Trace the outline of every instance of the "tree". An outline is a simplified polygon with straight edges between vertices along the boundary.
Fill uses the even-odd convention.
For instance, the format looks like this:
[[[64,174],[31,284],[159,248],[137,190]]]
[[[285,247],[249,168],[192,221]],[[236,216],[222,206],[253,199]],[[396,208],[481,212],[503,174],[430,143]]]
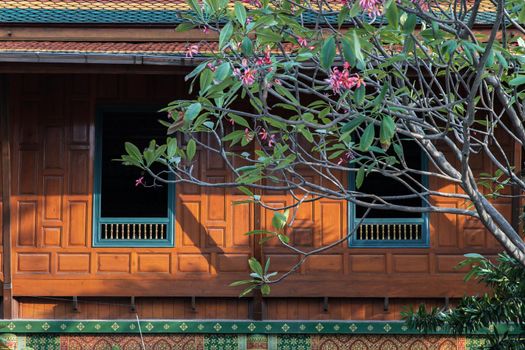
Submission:
[[[184,21],[176,30],[197,28],[218,34],[216,52],[199,58],[200,63],[187,77],[196,93],[194,99],[173,101],[165,110],[170,116],[167,142],[153,143],[143,151],[128,143],[122,162],[147,170],[159,182],[190,183],[205,187],[237,188],[247,195],[247,200],[274,212],[274,231],[250,232],[279,240],[281,244],[303,257],[289,273],[275,277],[265,262],[249,261],[253,272],[247,291],[260,286],[266,294],[270,285],[284,279],[311,255],[328,249],[355,234],[355,229],[340,241],[312,251],[305,251],[290,244],[286,231],[293,223],[299,207],[304,203],[325,198],[345,201],[367,209],[363,217],[373,211],[392,210],[414,213],[451,213],[478,218],[513,258],[525,265],[525,244],[520,234],[490,200],[522,194],[525,184],[508,152],[513,142],[523,146],[525,139],[523,121],[525,114],[524,34],[525,6],[521,0],[496,0],[490,28],[478,31],[481,1],[387,0],[334,1],[249,0],[232,4],[227,0],[187,0],[192,11],[183,15]],[[232,177],[223,182],[209,182],[195,174],[194,160],[198,148],[219,155]],[[368,178],[379,175],[405,189],[402,195],[375,195],[363,187]],[[265,202],[265,193],[278,190],[286,192],[295,199],[292,205],[276,208]],[[430,163],[428,169],[412,166],[405,156],[408,148],[423,153]],[[460,187],[458,193],[439,191],[423,181],[423,176]],[[488,159],[495,172],[476,175],[472,163],[480,155]],[[463,207],[444,207],[436,204],[437,198],[460,199],[466,203]],[[199,54],[198,44],[188,46],[188,58]],[[156,162],[165,166],[163,172],[155,173],[149,167]]]
[[[517,327],[522,331],[525,326],[525,270],[520,262],[504,253],[499,255],[496,264],[478,254],[467,254],[467,259],[461,263],[458,267],[470,265],[471,269],[466,276],[466,280],[473,278],[486,285],[491,292],[490,294],[486,293],[481,296],[471,296],[462,298],[456,308],[448,309],[432,308],[429,312],[423,304],[416,310],[407,310],[401,313],[408,326],[423,332],[435,331],[441,328],[447,328],[455,334],[474,334],[481,331],[491,330],[489,334],[485,335],[480,349],[500,350],[509,349],[516,350],[525,349],[525,345],[522,334],[510,331],[511,327]],[[503,330],[498,330],[502,325],[507,327]]]

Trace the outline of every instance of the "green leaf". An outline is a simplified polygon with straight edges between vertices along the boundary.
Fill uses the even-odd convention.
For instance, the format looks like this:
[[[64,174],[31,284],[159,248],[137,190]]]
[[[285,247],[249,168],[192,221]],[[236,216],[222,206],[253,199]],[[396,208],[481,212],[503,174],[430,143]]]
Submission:
[[[129,142],[125,142],[125,149],[128,154],[136,160],[139,161],[143,160],[142,159],[142,155],[139,149],[133,144]]]
[[[254,286],[251,286],[246,289],[241,293],[240,293],[239,297],[243,297],[247,295],[253,290],[256,288],[256,285],[252,285]]]
[[[352,66],[356,66],[356,58],[355,54],[353,50],[353,45],[351,41],[351,40],[346,37],[343,37],[341,41],[342,44],[343,54],[344,59]]]
[[[198,115],[200,112],[202,108],[202,106],[201,104],[197,102],[190,105],[186,110],[184,116],[184,120],[190,122],[194,120]]]
[[[219,49],[223,49],[226,44],[230,39],[233,33],[233,26],[231,22],[229,22],[221,29],[219,37]]]
[[[340,131],[342,134],[345,133],[354,131],[366,118],[366,116],[365,115],[361,115],[353,119],[344,125],[343,126]]]
[[[400,17],[398,8],[396,2],[397,1],[391,1],[387,8],[386,7],[386,11],[385,15],[387,19],[389,24],[396,29],[399,27],[399,17]]]
[[[241,285],[253,283],[257,283],[257,281],[255,280],[239,280],[234,282],[229,285],[231,287],[239,286]]]
[[[187,22],[183,22],[178,25],[175,30],[177,32],[182,32],[190,30],[194,28],[195,28],[195,24]]]
[[[275,229],[280,230],[284,228],[286,224],[287,220],[287,217],[282,213],[275,211],[272,220],[272,225]]]
[[[361,166],[358,170],[356,175],[355,182],[356,189],[359,189],[362,185],[364,181],[365,173],[365,167],[363,166]]]
[[[177,140],[174,138],[169,138],[167,144],[167,155],[168,159],[170,159],[176,155],[177,149]]]
[[[362,85],[354,91],[353,98],[356,105],[362,105],[365,99],[365,94],[366,90],[364,85]]]
[[[247,128],[250,128],[250,126],[246,120],[242,117],[236,114],[232,113],[228,113],[228,117],[232,120],[237,124],[243,126]]]
[[[247,36],[245,36],[242,41],[241,45],[241,49],[244,55],[248,56],[252,56],[253,54],[253,44],[251,39]]]
[[[229,62],[225,62],[223,63],[217,67],[214,73],[214,78],[216,82],[221,82],[230,75],[231,71],[231,70]]]
[[[514,86],[519,86],[525,84],[525,75],[521,76],[519,76],[509,81],[509,85]]]
[[[240,24],[244,27],[244,26],[246,22],[247,14],[246,16],[246,11],[244,7],[241,3],[237,2],[235,2],[234,9],[235,15]]]
[[[364,68],[364,57],[361,50],[361,46],[359,36],[358,36],[356,31],[352,29],[352,44],[357,62],[356,66],[361,69]],[[361,66],[363,67],[359,67],[359,66]]]
[[[275,43],[280,42],[282,38],[279,34],[274,32],[270,29],[264,29],[256,32],[257,36],[257,40],[262,44],[269,42],[271,43]]]
[[[360,147],[359,145],[360,150],[364,152],[368,151],[374,140],[375,135],[375,131],[374,124],[370,123],[366,128],[363,133],[360,140]]]
[[[416,26],[417,21],[417,17],[415,14],[411,13],[412,14],[409,14],[404,24],[403,29],[404,33],[407,34],[411,34],[414,30]]]
[[[391,142],[391,140],[395,134],[396,126],[395,122],[394,121],[390,116],[386,115],[387,116],[384,116],[381,122],[380,129],[380,142],[384,147],[385,149],[389,147]]]
[[[266,296],[270,294],[270,290],[271,290],[269,285],[268,284],[264,284],[261,288],[261,291],[262,295]]]
[[[256,273],[262,277],[264,273],[261,265],[259,261],[253,257],[248,260],[249,266],[251,270],[252,271]]]
[[[335,41],[334,37],[331,36],[324,41],[321,51],[320,56],[320,62],[322,67],[327,70],[331,70],[330,69],[334,61],[336,53],[336,48]]]
[[[480,254],[476,253],[468,253],[463,255],[465,256],[465,257],[469,259],[484,259],[484,256]]]
[[[187,145],[186,149],[188,160],[192,160],[194,158],[196,151],[196,143],[194,139],[190,139]]]
[[[253,230],[245,233],[245,235],[251,235],[266,234],[275,236],[279,234],[276,233],[271,231],[265,230]]]
[[[246,187],[244,186],[240,186],[236,188],[238,189],[238,190],[250,197],[253,197],[254,195],[252,191]]]
[[[199,77],[200,91],[201,95],[205,93],[208,89],[212,82],[214,73],[209,69],[205,69],[200,75]]]

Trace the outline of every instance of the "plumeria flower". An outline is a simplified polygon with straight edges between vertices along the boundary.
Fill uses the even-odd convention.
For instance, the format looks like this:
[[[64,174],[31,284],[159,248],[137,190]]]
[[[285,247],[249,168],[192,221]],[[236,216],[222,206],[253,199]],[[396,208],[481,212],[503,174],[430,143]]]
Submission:
[[[216,68],[215,66],[212,62],[208,62],[210,63],[207,63],[207,67],[213,72],[217,69]]]
[[[267,140],[269,135],[265,129],[263,127],[259,133],[260,138],[264,141]]]
[[[247,142],[251,142],[253,140],[254,136],[252,132],[247,128],[245,128],[245,138]]]
[[[135,187],[137,187],[141,185],[145,185],[144,181],[144,177],[143,176],[135,180]]]
[[[210,29],[206,26],[204,26],[202,30],[202,31],[204,34],[208,34],[209,30]]]
[[[298,37],[297,40],[300,46],[304,47],[308,46],[308,42],[307,39],[306,39],[302,37]]]
[[[267,48],[265,51],[264,55],[262,58],[258,58],[256,61],[256,64],[260,66],[261,65],[270,65],[272,64],[270,48]]]
[[[247,86],[251,86],[255,82],[257,70],[247,67],[243,69],[236,68],[234,69],[233,74],[239,78],[243,84]]]
[[[374,18],[382,14],[383,1],[381,0],[360,0],[359,3],[362,9]]]
[[[346,162],[355,158],[355,156],[352,150],[349,150],[343,154],[339,159],[337,163],[337,165],[341,165],[342,163]]]
[[[199,53],[199,46],[194,44],[187,47],[186,52],[186,58],[193,58],[194,56],[195,55]]]
[[[232,118],[228,118],[227,121],[232,125],[236,124],[235,123],[235,122]]]
[[[276,138],[275,134],[272,134],[269,138],[268,142],[268,146],[270,147],[274,147],[274,146],[276,142]]]
[[[329,77],[326,81],[328,82],[330,87],[335,94],[340,94],[346,90],[354,88],[358,88],[365,85],[364,80],[357,74],[351,75],[349,71],[350,66],[346,61],[344,65],[342,72],[336,67],[332,68],[332,71]]]

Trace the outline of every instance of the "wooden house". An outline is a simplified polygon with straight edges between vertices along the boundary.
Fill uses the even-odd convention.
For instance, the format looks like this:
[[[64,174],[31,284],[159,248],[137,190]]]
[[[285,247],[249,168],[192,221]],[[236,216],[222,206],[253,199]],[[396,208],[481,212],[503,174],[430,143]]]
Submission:
[[[55,349],[57,342],[71,341],[71,349],[96,348],[86,338],[76,339],[79,334],[99,335],[116,332],[121,339],[137,342],[138,333],[153,333],[170,344],[182,336],[197,348],[199,333],[210,349],[214,341],[238,342],[240,348],[276,348],[296,338],[295,349],[323,348],[319,337],[337,334],[348,337],[384,334],[401,349],[420,340],[398,336],[407,330],[398,321],[402,306],[420,304],[443,306],[468,293],[476,293],[478,285],[463,283],[464,271],[453,268],[468,251],[492,256],[502,249],[479,222],[454,215],[430,215],[415,244],[382,247],[342,244],[322,255],[312,257],[299,272],[272,290],[271,297],[254,296],[238,298],[239,289],[227,287],[233,281],[246,278],[248,257],[270,257],[274,268],[283,272],[298,258],[277,245],[268,244],[262,249],[245,231],[270,227],[270,214],[253,205],[235,206],[231,203],[242,196],[234,192],[178,186],[158,195],[164,207],[154,208],[148,220],[139,220],[140,214],[107,211],[111,204],[132,211],[134,205],[114,197],[128,190],[113,179],[113,192],[102,184],[102,179],[116,178],[114,170],[104,168],[104,160],[114,156],[115,146],[124,137],[137,135],[137,128],[167,103],[188,93],[184,77],[196,60],[184,56],[190,42],[206,40],[211,51],[216,37],[197,30],[178,34],[174,30],[183,1],[81,0],[5,0],[0,3],[0,123],[1,155],[0,170],[2,319],[2,332],[17,334],[19,347],[22,337],[36,349],[36,338],[49,343],[44,348]],[[295,244],[313,248],[344,236],[352,220],[346,203],[324,200],[303,206],[291,237]],[[198,164],[202,177],[223,179],[230,175],[212,155],[200,151]],[[500,199],[497,206],[509,217],[517,217],[517,207],[510,200]],[[444,336],[438,341],[447,349],[461,349],[461,340]],[[454,185],[435,182],[430,185],[442,191],[458,191]],[[292,199],[273,193],[271,201],[282,204]],[[489,21],[494,9],[484,0],[485,20]],[[485,169],[489,163],[479,158],[478,169]],[[509,145],[517,160],[520,152]],[[117,128],[125,120],[130,128]],[[296,334],[287,338],[280,336],[287,333]],[[446,202],[447,207],[462,203]]]

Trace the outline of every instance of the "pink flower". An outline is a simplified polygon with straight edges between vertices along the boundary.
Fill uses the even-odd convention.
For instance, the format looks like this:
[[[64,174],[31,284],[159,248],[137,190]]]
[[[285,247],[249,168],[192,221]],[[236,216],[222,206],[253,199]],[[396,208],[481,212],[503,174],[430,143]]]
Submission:
[[[276,139],[275,134],[272,134],[269,139],[268,142],[268,146],[270,147],[274,147],[274,146],[276,142],[275,137]]]
[[[256,7],[258,8],[262,7],[262,3],[258,0],[242,0],[242,2]]]
[[[207,67],[213,72],[217,69],[216,68],[215,66],[212,62],[208,62],[210,63],[207,63]]]
[[[257,70],[246,67],[242,71],[238,68],[234,68],[233,74],[239,78],[243,84],[247,86],[251,86],[255,82]]]
[[[328,82],[330,87],[335,94],[340,94],[346,90],[356,87],[358,88],[365,85],[364,81],[358,74],[350,75],[349,68],[350,68],[349,64],[345,62],[342,72],[336,67],[332,68],[332,71],[329,77],[326,81]]]
[[[274,83],[277,85],[282,85],[282,83],[280,79],[274,79]]]
[[[343,154],[339,159],[337,163],[337,165],[341,165],[342,163],[346,162],[355,158],[355,156],[352,150],[349,150]]]
[[[235,121],[233,119],[229,118],[226,120],[232,125],[236,124],[235,123]]]
[[[381,0],[359,0],[359,3],[362,9],[374,18],[382,14],[382,9],[383,1]]]
[[[137,187],[141,185],[145,185],[144,181],[144,177],[141,177],[135,180],[135,187]]]
[[[186,58],[193,58],[193,56],[199,53],[199,46],[197,45],[191,45],[186,48]]]
[[[259,133],[259,135],[261,139],[262,141],[263,139],[263,141],[267,139],[269,135],[268,135],[267,131],[263,128]]]
[[[202,31],[204,34],[208,34],[209,30],[209,28],[205,26],[204,26],[202,30]]]
[[[253,140],[254,136],[252,132],[247,128],[245,128],[245,138],[247,142],[251,142]]]
[[[297,40],[300,46],[304,47],[308,46],[308,42],[305,38],[301,37],[298,37]]]
[[[271,54],[269,47],[265,52],[264,57],[256,59],[256,64],[260,66],[261,65],[272,65]]]

